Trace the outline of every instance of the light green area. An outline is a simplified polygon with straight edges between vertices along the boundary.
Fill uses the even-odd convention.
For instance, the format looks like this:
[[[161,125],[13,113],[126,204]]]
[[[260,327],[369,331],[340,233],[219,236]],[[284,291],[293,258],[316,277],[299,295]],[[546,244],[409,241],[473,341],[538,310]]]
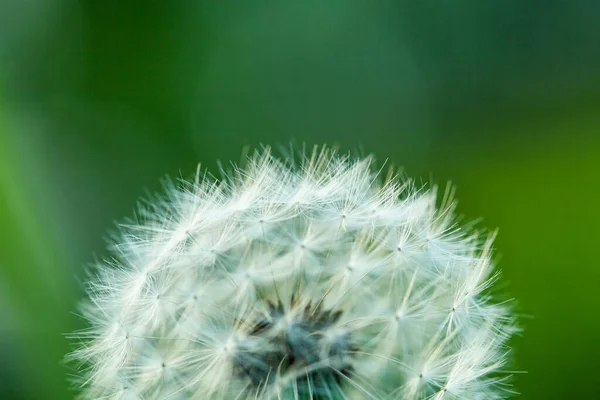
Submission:
[[[15,146],[15,141],[23,140],[13,133],[12,126],[5,117],[0,120],[0,218],[0,283],[6,310],[2,310],[4,330],[0,328],[3,369],[17,380],[10,382],[11,386],[18,382],[21,394],[28,398],[44,398],[48,392],[65,398],[65,370],[61,365],[63,356],[68,349],[68,344],[63,334],[73,329],[71,309],[73,303],[74,277],[68,273],[68,259],[65,255],[67,249],[59,245],[51,216],[53,211],[48,208],[45,199],[48,193],[27,184],[40,167],[32,164]]]

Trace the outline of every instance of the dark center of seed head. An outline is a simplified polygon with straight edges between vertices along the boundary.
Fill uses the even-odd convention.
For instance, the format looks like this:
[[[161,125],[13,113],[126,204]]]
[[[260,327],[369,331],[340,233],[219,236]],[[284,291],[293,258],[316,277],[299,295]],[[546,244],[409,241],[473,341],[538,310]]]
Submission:
[[[340,386],[344,376],[348,376],[352,368],[348,361],[348,355],[353,349],[350,334],[344,333],[331,337],[326,337],[326,332],[341,318],[341,312],[316,308],[309,305],[291,321],[287,322],[285,329],[281,329],[280,320],[285,317],[285,310],[281,304],[269,304],[268,316],[251,324],[250,336],[257,345],[239,348],[234,358],[234,370],[237,375],[248,377],[252,385],[258,388],[273,383],[278,375],[285,375],[291,373],[298,377],[291,385],[308,398],[309,393],[316,399],[331,399],[341,397]]]

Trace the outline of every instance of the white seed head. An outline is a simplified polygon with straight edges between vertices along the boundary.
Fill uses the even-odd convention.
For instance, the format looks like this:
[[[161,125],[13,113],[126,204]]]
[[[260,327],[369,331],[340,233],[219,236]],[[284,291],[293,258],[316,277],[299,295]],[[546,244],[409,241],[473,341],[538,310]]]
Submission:
[[[322,148],[293,160],[276,160],[267,149],[254,154],[243,168],[236,167],[221,180],[198,173],[194,181],[167,185],[166,196],[148,201],[128,225],[122,225],[111,249],[113,257],[100,263],[88,285],[89,298],[82,310],[91,327],[75,334],[80,344],[70,357],[80,362],[82,398],[89,399],[404,399],[502,399],[512,394],[502,370],[508,355],[507,341],[516,330],[507,303],[495,303],[488,289],[497,278],[491,259],[492,235],[483,236],[455,223],[451,190],[437,203],[435,189],[417,189],[409,180],[393,175],[384,180],[372,167],[372,158],[356,159]]]

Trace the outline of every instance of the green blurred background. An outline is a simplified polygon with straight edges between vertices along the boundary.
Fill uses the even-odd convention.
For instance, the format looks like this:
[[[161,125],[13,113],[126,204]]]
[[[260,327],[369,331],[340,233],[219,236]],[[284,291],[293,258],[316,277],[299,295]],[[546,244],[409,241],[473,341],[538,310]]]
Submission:
[[[529,371],[514,378],[522,399],[600,399],[600,1],[518,0],[360,1],[356,0],[218,1],[186,0],[168,2],[121,0],[0,0],[0,399],[72,399],[67,378],[73,372],[61,362],[70,345],[63,335],[83,326],[75,312],[86,264],[104,252],[106,234],[116,220],[131,215],[137,198],[159,189],[162,176],[191,176],[198,162],[217,173],[217,161],[239,160],[243,146],[329,143],[346,150],[357,148],[404,167],[408,175],[443,183],[450,179],[458,186],[459,210],[469,219],[484,217],[482,225],[500,229],[497,245],[504,291],[518,300],[524,334],[514,340],[516,362],[511,369]]]

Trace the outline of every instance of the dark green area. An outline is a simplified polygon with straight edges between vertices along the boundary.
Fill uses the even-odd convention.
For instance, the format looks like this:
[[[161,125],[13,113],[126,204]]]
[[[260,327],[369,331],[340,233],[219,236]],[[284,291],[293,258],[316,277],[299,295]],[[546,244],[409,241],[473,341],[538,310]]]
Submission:
[[[159,189],[161,176],[191,176],[198,162],[218,174],[217,161],[239,160],[244,146],[328,143],[377,155],[378,160],[404,166],[409,175],[440,183],[450,180],[457,185],[460,211],[469,219],[484,217],[482,225],[500,229],[496,247],[503,275],[498,291],[517,298],[525,332],[514,340],[515,370],[528,371],[514,379],[523,399],[600,398],[597,367],[600,352],[600,298],[597,291],[600,280],[600,1],[457,0],[417,1],[202,1],[146,2],[136,1],[0,0],[0,399],[72,399],[67,380],[71,371],[61,362],[70,345],[63,335],[83,326],[75,312],[85,265],[103,252],[105,235],[115,221],[130,215],[139,196]]]

